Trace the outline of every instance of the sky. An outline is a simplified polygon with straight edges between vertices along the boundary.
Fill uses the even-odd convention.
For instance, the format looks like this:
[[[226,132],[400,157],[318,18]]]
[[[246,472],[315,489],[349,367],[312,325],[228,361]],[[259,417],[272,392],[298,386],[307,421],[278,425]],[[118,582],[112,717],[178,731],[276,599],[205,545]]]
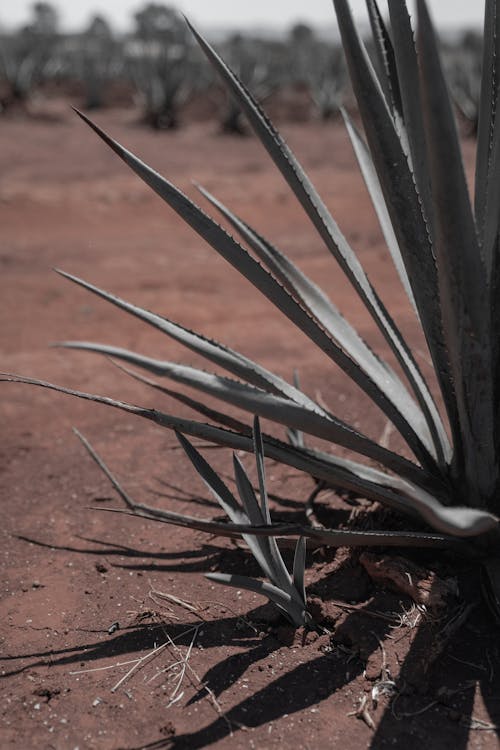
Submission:
[[[331,0],[251,0],[179,0],[171,4],[186,13],[196,24],[205,29],[227,27],[232,29],[258,26],[287,27],[298,20],[317,25],[330,25],[335,21]],[[99,12],[105,14],[117,31],[124,31],[130,29],[133,12],[145,5],[145,0],[54,0],[53,5],[58,9],[62,26],[66,30],[77,30],[85,26],[92,15]],[[428,0],[435,23],[443,27],[457,27],[480,26],[483,12],[483,0]],[[26,22],[29,17],[33,0],[0,0],[0,24],[6,28],[14,28]],[[358,19],[366,18],[365,0],[351,0],[351,6]]]

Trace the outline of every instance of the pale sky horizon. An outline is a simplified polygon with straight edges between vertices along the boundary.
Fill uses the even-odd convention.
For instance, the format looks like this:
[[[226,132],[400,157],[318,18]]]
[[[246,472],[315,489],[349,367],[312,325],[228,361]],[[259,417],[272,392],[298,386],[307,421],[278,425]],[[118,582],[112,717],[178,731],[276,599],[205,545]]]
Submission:
[[[299,20],[318,26],[336,24],[331,0],[310,0],[306,3],[302,0],[254,0],[250,3],[239,0],[179,0],[168,4],[173,5],[190,17],[195,23],[205,28],[217,28],[226,27],[230,29],[254,27],[277,27],[286,28]],[[55,0],[53,4],[58,11],[62,29],[69,31],[76,31],[86,26],[90,18],[97,13],[105,15],[117,32],[131,30],[133,14],[146,4],[146,0],[62,0]],[[427,0],[436,24],[443,28],[465,28],[473,26],[481,27],[484,3],[470,0]],[[0,25],[7,29],[15,29],[27,22],[34,0],[0,0]],[[366,19],[366,9],[364,0],[351,0],[351,6],[357,20]],[[381,0],[382,9],[385,3]]]

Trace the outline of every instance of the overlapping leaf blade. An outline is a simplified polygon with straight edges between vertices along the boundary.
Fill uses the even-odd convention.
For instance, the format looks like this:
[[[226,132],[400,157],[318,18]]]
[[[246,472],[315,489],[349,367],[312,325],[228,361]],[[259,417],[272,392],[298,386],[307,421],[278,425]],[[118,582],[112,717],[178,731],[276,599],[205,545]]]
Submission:
[[[258,503],[253,487],[245,470],[241,462],[235,454],[233,458],[235,477],[239,495],[242,501],[249,518],[252,526],[263,526],[271,522],[266,520]],[[283,589],[287,589],[291,582],[288,572],[273,537],[259,538],[266,558],[268,566],[267,573],[268,577]],[[267,511],[266,516],[270,514]]]
[[[491,239],[496,240],[494,235],[498,233],[498,201],[494,199],[500,185],[500,156],[498,152],[498,142],[500,135],[498,114],[500,103],[500,9],[498,0],[485,0],[482,71],[478,126],[478,135],[476,155],[475,194],[475,216],[477,229],[487,269],[491,269],[492,255]]]
[[[422,470],[410,461],[378,444],[349,425],[332,415],[322,414],[282,397],[250,385],[188,366],[166,361],[155,360],[121,348],[88,342],[67,342],[63,345],[67,348],[90,351],[123,360],[157,375],[164,376],[207,393],[237,407],[287,426],[343,446],[377,461],[405,477],[418,481],[422,474]]]
[[[413,32],[411,22],[406,3],[399,0],[388,0],[392,32],[394,40],[395,58],[401,94],[403,118],[409,151],[409,156],[412,172],[420,199],[423,214],[431,241],[433,234],[433,211],[422,109],[421,110],[418,64]]]
[[[403,513],[423,519],[433,527],[447,534],[466,537],[477,535],[496,528],[499,519],[491,513],[472,508],[446,507],[436,497],[414,484],[352,461],[320,452],[300,449],[285,444],[266,435],[264,441],[266,453],[269,457],[337,486],[357,492],[370,499],[377,500]],[[0,381],[22,383],[43,387],[90,401],[103,404],[149,420],[161,427],[174,430],[238,450],[253,451],[253,442],[251,438],[218,427],[180,418],[155,410],[136,406],[109,398],[74,390],[43,381],[4,373],[0,373]]]
[[[126,505],[128,510],[105,508],[101,509],[110,512],[127,513],[156,521],[194,529],[221,536],[233,538],[248,534],[264,539],[268,538],[296,536],[311,539],[317,543],[332,546],[396,546],[451,547],[464,543],[452,537],[433,533],[380,531],[333,530],[287,523],[278,523],[256,526],[246,523],[231,523],[212,521],[170,511],[135,502],[125,491],[90,444],[76,429],[76,434],[89,454],[105,474]],[[300,562],[302,555],[301,547],[296,545],[296,560],[297,581],[300,577]]]
[[[401,413],[380,389],[293,298],[256,260],[221,227],[168,181],[111,138],[94,123],[80,113],[82,118],[125,162],[203,238],[223,257],[251,283],[349,376],[382,410],[400,432],[422,465],[430,470],[436,470],[435,461],[431,452],[432,446],[425,443]]]
[[[168,388],[151,379],[144,376],[126,367],[111,359],[110,361],[120,370],[134,379],[176,400],[217,424],[222,425],[234,431],[239,432],[244,435],[251,435],[251,429],[248,425],[224,413],[209,407],[205,404],[182,393]]]
[[[380,72],[379,80],[387,102],[393,112],[393,116],[402,117],[402,109],[401,94],[393,44],[376,0],[366,0],[375,48],[375,51]]]
[[[270,522],[270,517],[267,490],[265,474],[263,437],[261,431],[259,418],[255,415],[253,425],[253,444],[255,456],[258,479],[259,490],[262,513],[266,524]]]
[[[498,480],[499,468],[496,461],[492,378],[491,323],[486,269],[481,257],[463,166],[455,121],[443,71],[440,63],[436,38],[425,2],[418,0],[418,48],[420,63],[420,82],[434,206],[434,227],[435,247],[438,264],[439,288],[443,325],[454,384],[461,436],[464,448],[464,490],[469,504],[481,507],[487,498],[493,496]]]
[[[291,537],[303,536],[310,540],[312,547],[322,546],[339,547],[415,547],[439,549],[451,549],[472,550],[465,540],[437,533],[393,531],[388,530],[366,531],[321,529],[293,524],[276,523],[260,527],[201,519],[186,515],[146,506],[137,502],[133,510],[101,507],[100,511],[141,517],[145,519],[200,531],[227,538],[241,538],[244,533],[258,537],[277,537],[283,545]]]
[[[277,461],[295,468],[333,485],[356,492],[375,500],[383,500],[385,495],[384,486],[390,486],[392,478],[387,474],[356,462],[314,450],[301,449],[284,443],[266,434],[264,441],[267,455]],[[38,386],[93,402],[100,403],[149,420],[159,426],[237,450],[252,452],[254,447],[252,438],[243,434],[211,425],[177,417],[160,411],[143,408],[109,398],[83,392],[39,380],[4,373],[0,375],[0,381],[22,383]]]
[[[438,434],[434,436],[439,447],[449,457],[450,449],[447,437],[438,412],[433,401],[428,392],[422,392],[423,399],[421,411],[396,373],[371,350],[356,330],[352,327],[322,290],[301,271],[279,250],[251,228],[206,190],[198,186],[202,193],[222,214],[240,234],[279,281],[343,349],[394,403],[396,407],[414,427],[424,440],[430,440],[428,424],[437,425]],[[401,273],[407,275],[399,253],[399,255]],[[396,247],[392,250],[396,255]]]
[[[188,23],[202,49],[245,113],[251,125],[293,191],[328,248],[336,259],[365,305],[394,353],[420,403],[424,402],[428,396],[428,389],[412,354],[396,326],[371,285],[362,267],[339,228],[299,163],[290,149],[262,111],[250,93],[201,35]],[[444,452],[437,439],[435,444],[440,451],[439,462],[444,463]],[[429,424],[429,428],[436,438],[439,430],[435,425]]]
[[[342,111],[343,117],[355,154],[374,207],[388,248],[404,289],[417,314],[418,312],[407,272],[395,234],[372,158],[366,143],[346,111]]]
[[[485,0],[482,73],[479,109],[475,180],[475,219],[479,242],[489,284],[489,302],[491,313],[491,319],[493,383],[493,410],[495,421],[495,448],[497,455],[500,450],[500,345],[497,334],[500,324],[500,303],[498,291],[500,287],[500,118],[499,114],[500,102],[500,5],[499,0]],[[496,508],[500,504],[495,502]]]
[[[296,548],[294,564],[294,587],[297,582],[299,587],[292,591],[292,598],[296,598],[296,593],[301,591],[305,556],[305,546],[300,538],[310,538],[331,546],[341,546],[350,544],[356,546],[363,544],[372,545],[381,544],[411,546],[420,544],[424,546],[448,546],[454,542],[451,538],[434,534],[424,534],[416,532],[384,532],[376,531],[332,530],[312,527],[304,527],[294,524],[273,524],[258,527],[248,523],[224,523],[208,521],[136,503],[130,498],[85,438],[75,431],[88,452],[104,473],[125,502],[130,512],[155,520],[226,536],[251,534],[258,537],[257,542],[264,542],[268,536],[275,545],[274,536],[300,535]],[[194,458],[194,464],[197,470],[201,467],[202,476],[211,485],[214,473],[209,466],[206,479],[207,466],[204,460],[186,440],[189,458]],[[281,584],[286,589],[290,584],[289,577],[277,547],[275,548],[280,563],[285,571],[284,577],[280,577]],[[218,482],[215,494],[219,499],[220,487]],[[237,504],[234,498],[230,498],[230,507]],[[224,494],[228,492],[227,488],[222,490]],[[264,549],[264,556],[268,556]]]
[[[275,374],[226,346],[187,329],[180,325],[162,316],[157,315],[130,303],[95,286],[77,277],[57,269],[60,275],[151,325],[185,346],[191,350],[248,382],[262,388],[289,398],[305,406],[322,411],[319,407],[301,391],[293,387]]]
[[[237,489],[247,515],[250,521],[254,525],[263,525],[267,523],[263,515],[251,482],[242,463],[236,454],[233,454],[233,465],[234,473]]]
[[[305,605],[305,598],[295,588],[276,543],[275,538],[244,534],[244,538],[262,569],[274,586],[289,598],[289,603],[286,610],[293,620],[297,619],[294,613],[295,606],[299,603],[301,612]],[[263,513],[260,507],[251,483],[245,469],[237,456],[233,455],[236,485],[245,511],[242,515],[235,498],[229,493],[234,503],[228,505],[226,511],[232,520],[237,522],[240,517],[252,527],[258,527],[266,525],[266,519],[269,515],[268,509]],[[193,445],[182,435],[176,434],[187,455],[200,475],[207,484],[225,510],[227,502],[224,497],[222,503],[220,499],[221,487],[225,488],[226,494],[229,492],[222,481]],[[295,624],[303,624],[303,618]],[[235,514],[234,507],[238,508],[239,512]]]
[[[219,504],[234,523],[253,526],[262,523],[262,517],[257,505],[257,517],[255,513],[255,507],[249,504],[244,512],[224,482],[192,444],[180,433],[176,431],[176,435],[182,447],[195,469]],[[255,536],[244,534],[243,537],[260,566],[267,576],[272,578],[274,573],[268,559],[266,540]]]
[[[374,164],[380,181],[386,204],[407,270],[416,303],[445,403],[453,435],[453,447],[460,446],[460,426],[457,419],[453,385],[450,375],[446,348],[442,330],[437,273],[430,236],[406,153],[401,142],[388,107],[352,18],[347,0],[334,0],[339,25],[352,83]]]

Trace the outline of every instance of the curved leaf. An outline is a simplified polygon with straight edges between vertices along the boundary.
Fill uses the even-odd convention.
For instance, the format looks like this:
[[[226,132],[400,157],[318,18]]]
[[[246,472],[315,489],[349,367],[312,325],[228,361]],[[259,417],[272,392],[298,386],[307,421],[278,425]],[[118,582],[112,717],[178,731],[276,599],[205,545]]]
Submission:
[[[351,530],[320,529],[292,524],[274,524],[260,527],[207,520],[147,506],[137,503],[133,510],[101,507],[95,509],[103,512],[116,513],[140,517],[149,520],[197,530],[218,536],[230,538],[239,538],[245,535],[252,535],[256,537],[275,537],[284,543],[287,538],[303,536],[311,540],[313,544],[324,546],[339,547],[409,547],[444,549],[459,549],[465,552],[473,550],[464,539],[452,536],[430,532],[409,532],[382,530],[359,531]]]
[[[248,382],[272,392],[281,394],[304,405],[322,411],[320,407],[301,391],[295,388],[273,373],[237,352],[215,341],[194,332],[162,316],[155,314],[136,306],[81,279],[59,269],[55,269],[58,274],[151,325],[185,346],[189,349],[202,356]]]
[[[309,623],[304,608],[299,606],[288,593],[267,582],[260,581],[244,576],[233,574],[209,573],[204,576],[214,582],[240,589],[245,589],[263,596],[269,599],[281,608],[289,617],[294,625],[299,626]]]
[[[332,415],[325,416],[314,411],[303,407],[292,401],[238,381],[180,364],[152,359],[121,348],[86,342],[67,342],[63,345],[67,348],[89,351],[121,359],[155,374],[168,377],[176,381],[198,389],[235,406],[289,427],[301,430],[315,436],[338,444],[367,456],[410,479],[418,479],[421,470],[414,464],[401,456],[379,445],[366,436]]]
[[[411,483],[348,460],[318,452],[307,451],[294,448],[268,437],[265,442],[268,456],[346,489],[360,490],[365,497],[377,500],[404,513],[421,517],[433,527],[458,536],[472,536],[497,528],[498,518],[491,513],[470,508],[451,508],[443,506],[441,502],[424,490]],[[250,438],[216,427],[178,418],[158,411],[135,406],[106,397],[86,393],[30,378],[0,372],[0,381],[21,383],[38,386],[106,405],[149,420],[162,427],[179,431],[237,449],[253,451],[253,442]]]
[[[126,374],[136,380],[176,400],[185,405],[214,422],[245,435],[251,435],[251,428],[244,423],[232,417],[214,409],[210,408],[203,403],[189,397],[183,393],[170,389],[148,378],[141,375],[111,359],[113,365]]]

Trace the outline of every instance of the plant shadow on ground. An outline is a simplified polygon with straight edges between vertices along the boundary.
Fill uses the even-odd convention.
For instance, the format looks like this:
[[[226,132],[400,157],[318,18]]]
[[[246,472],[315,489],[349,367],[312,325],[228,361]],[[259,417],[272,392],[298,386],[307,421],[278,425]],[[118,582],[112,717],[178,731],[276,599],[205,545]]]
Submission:
[[[496,640],[487,611],[480,605],[464,625],[446,641],[444,652],[432,664],[428,658],[439,632],[434,623],[425,623],[417,632],[396,678],[396,698],[386,704],[380,719],[374,714],[376,725],[369,748],[379,750],[404,744],[409,748],[422,747],[424,742],[431,747],[453,746],[457,750],[467,749],[471,731],[478,730],[500,733],[496,723],[500,716],[500,675],[494,671],[492,656],[498,657]],[[368,629],[364,621],[367,611],[376,611],[387,602],[386,597],[375,594],[368,605],[347,616],[341,627],[346,633],[361,632],[365,634],[361,658],[336,657],[335,652],[322,655],[296,667],[230,709],[224,717],[193,733],[176,736],[147,746],[153,748],[202,748],[220,741],[229,735],[228,720],[234,729],[242,724],[249,728],[255,728],[319,704],[364,673],[367,659],[376,653],[390,634],[390,627],[383,623],[372,621]],[[201,677],[218,696],[252,664],[269,656],[268,646],[264,642],[255,646],[252,651],[229,657]],[[480,690],[491,724],[477,719],[473,714],[476,689]],[[432,738],[438,738],[438,745],[432,743]]]
[[[254,665],[258,665],[271,681],[208,725],[192,733],[165,737],[142,747],[157,750],[164,748],[201,748],[222,740],[242,726],[255,728],[316,706],[359,678],[366,676],[358,696],[368,695],[381,677],[367,676],[368,665],[382,664],[386,648],[391,657],[394,669],[395,695],[392,700],[381,698],[381,706],[371,714],[376,725],[369,748],[379,750],[403,743],[409,748],[420,747],[434,736],[459,750],[466,750],[471,730],[496,731],[500,715],[500,670],[495,670],[500,656],[495,627],[484,606],[478,603],[459,627],[452,627],[457,610],[435,623],[431,618],[410,631],[394,628],[394,613],[403,612],[401,596],[373,587],[353,555],[346,557],[331,575],[334,552],[323,556],[323,569],[310,589],[328,604],[329,599],[347,603],[343,610],[341,604],[331,646],[303,663],[294,666],[278,677],[265,668],[264,662],[285,644],[275,629],[264,636],[244,623],[262,623],[262,606],[250,612],[244,620],[236,616],[203,621],[203,648],[238,647],[246,649],[241,653],[231,654],[200,676],[217,699]],[[30,661],[3,674],[7,677],[50,663],[51,667],[74,665],[84,666],[103,658],[110,659],[151,648],[167,626],[169,635],[178,645],[189,646],[192,629],[201,624],[199,620],[187,619],[173,624],[158,622],[132,625],[107,638],[71,648],[20,654],[1,659],[3,664]],[[260,573],[245,550],[208,544],[197,550],[154,553],[86,537],[78,538],[97,547],[60,547],[79,554],[137,559],[137,564],[110,563],[113,567],[142,570],[200,572],[212,569],[214,564],[226,571],[245,569],[251,576]],[[461,587],[465,598],[474,601],[478,587],[466,569]],[[474,717],[474,703],[479,688],[491,725]],[[201,689],[188,700],[189,706],[207,694]],[[19,536],[30,543],[57,549],[54,545]],[[347,604],[353,600],[356,590],[359,604]],[[326,509],[319,506],[317,515],[322,516]],[[147,561],[153,558],[162,562],[153,565]],[[104,629],[86,632],[106,634]],[[400,660],[398,643],[403,640]]]
[[[51,667],[78,664],[82,666],[103,658],[117,657],[151,648],[163,634],[166,626],[165,622],[142,623],[120,629],[117,633],[103,641],[96,641],[73,647],[46,650],[0,657],[0,661],[4,664],[29,659],[37,659],[14,669],[2,671],[5,677],[26,672],[37,667],[50,665]],[[207,648],[219,645],[225,641],[220,635],[224,631],[238,632],[240,619],[236,616],[203,622],[204,636],[203,642]],[[177,645],[189,645],[193,629],[200,625],[200,620],[174,623],[168,623],[168,633]],[[250,648],[260,643],[260,639],[242,636],[231,641],[233,645]],[[83,632],[105,635],[107,629],[84,630]]]
[[[181,486],[167,480],[162,477],[155,477],[155,481],[162,489],[149,488],[150,494],[167,499],[179,501],[188,501],[191,503],[211,508],[220,509],[218,503],[209,497],[193,495],[190,491],[186,490]],[[285,507],[299,512],[303,515],[304,505],[304,501],[295,499],[267,491],[269,499],[278,502],[281,507]],[[223,480],[229,485],[235,484],[233,475],[229,473],[220,471],[219,474]]]

